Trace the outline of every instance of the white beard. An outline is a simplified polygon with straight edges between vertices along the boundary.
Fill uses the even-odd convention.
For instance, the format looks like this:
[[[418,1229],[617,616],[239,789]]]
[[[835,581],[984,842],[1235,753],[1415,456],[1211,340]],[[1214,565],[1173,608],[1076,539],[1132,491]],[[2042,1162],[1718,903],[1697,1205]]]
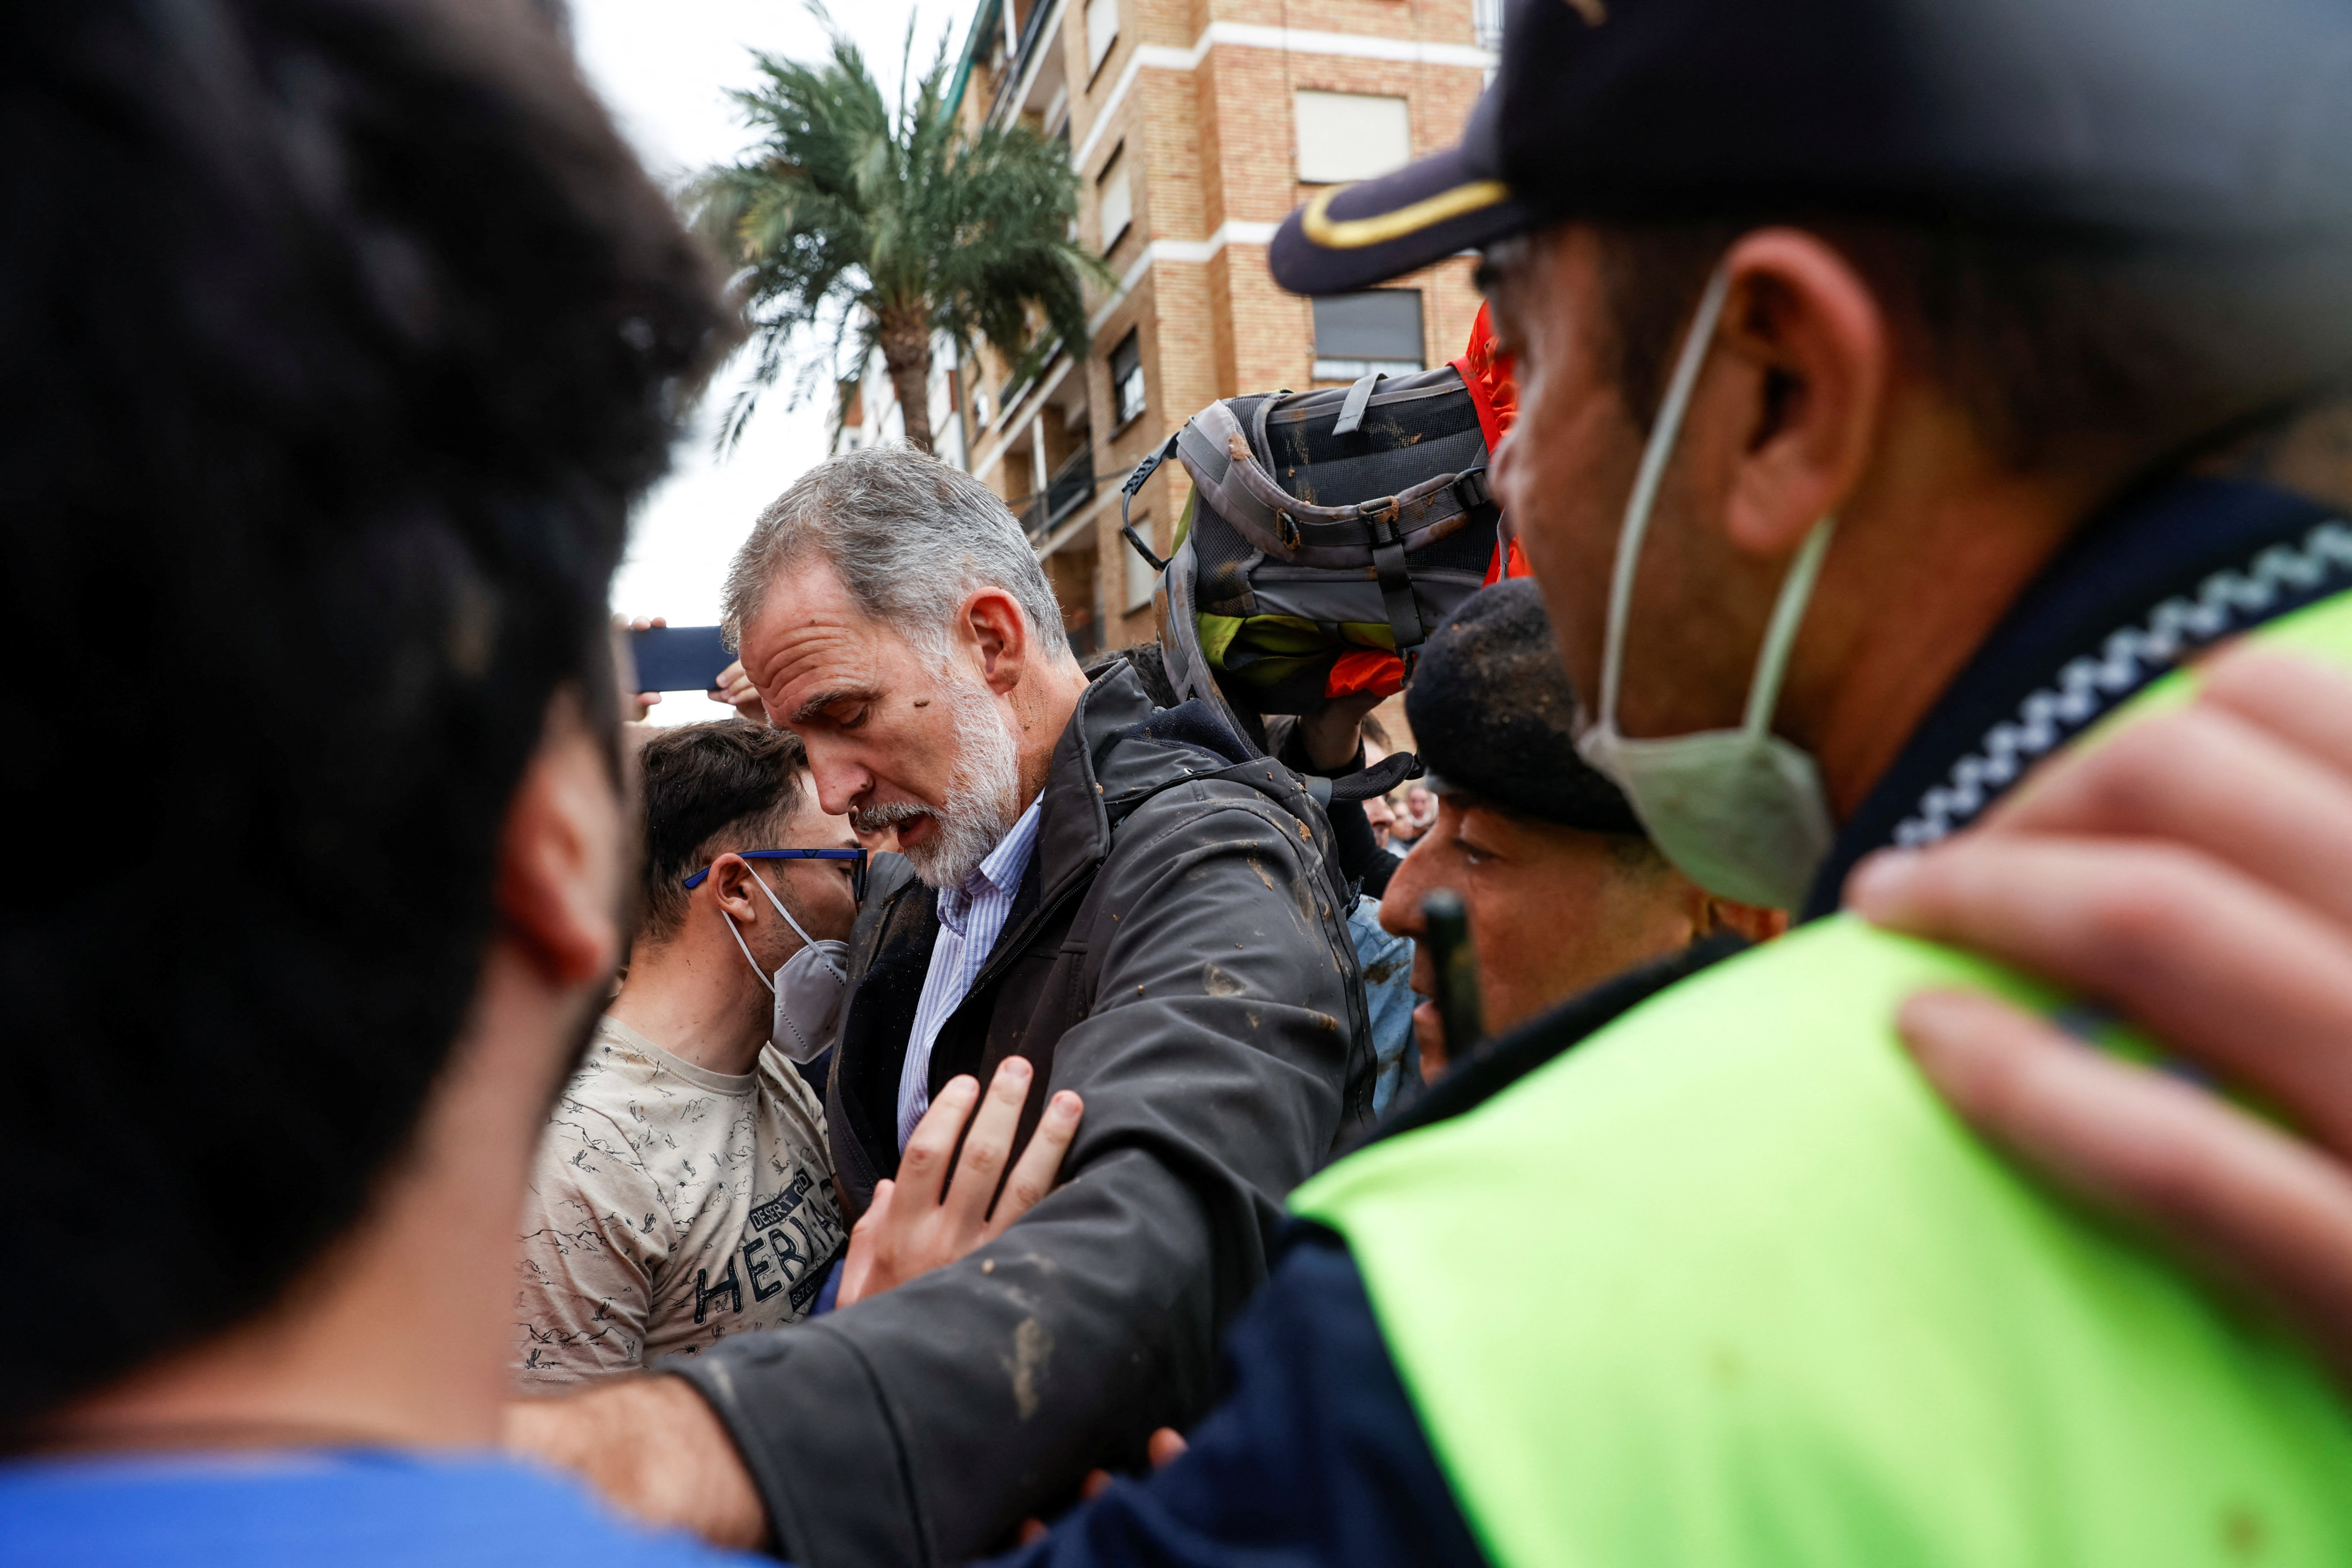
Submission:
[[[920,817],[930,817],[938,828],[928,840],[904,850],[918,878],[935,889],[961,888],[1010,831],[1021,815],[1017,742],[985,686],[976,683],[951,687],[947,696],[958,752],[945,802],[937,808],[904,802],[886,803],[852,812],[852,825],[867,833]]]

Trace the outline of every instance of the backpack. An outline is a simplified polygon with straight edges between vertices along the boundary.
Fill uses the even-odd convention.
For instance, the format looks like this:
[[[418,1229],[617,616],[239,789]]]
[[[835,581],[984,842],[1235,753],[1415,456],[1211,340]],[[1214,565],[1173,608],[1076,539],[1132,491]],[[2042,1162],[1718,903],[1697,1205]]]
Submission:
[[[1171,558],[1159,560],[1129,524],[1125,537],[1160,574],[1154,603],[1169,677],[1181,698],[1199,699],[1233,715],[1244,733],[1262,737],[1265,714],[1313,714],[1335,698],[1401,689],[1427,636],[1486,580],[1496,553],[1498,512],[1486,483],[1488,447],[1478,408],[1460,372],[1452,364],[1397,378],[1370,374],[1345,388],[1223,398],[1202,411],[1132,473],[1122,488],[1122,523],[1136,490],[1172,454],[1194,485]]]

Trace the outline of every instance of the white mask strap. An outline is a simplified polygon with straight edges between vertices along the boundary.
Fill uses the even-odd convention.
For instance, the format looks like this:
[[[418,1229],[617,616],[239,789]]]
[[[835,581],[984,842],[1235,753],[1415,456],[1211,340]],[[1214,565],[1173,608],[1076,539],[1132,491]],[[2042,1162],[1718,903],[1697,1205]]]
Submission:
[[[777,895],[768,885],[755,868],[749,868],[754,881],[759,885],[770,902],[801,939],[804,945],[815,946],[814,941],[799,923]]]
[[[774,990],[773,981],[765,973],[751,954],[736,923],[730,915],[722,907],[718,910],[725,924],[732,935],[743,955],[764,987],[773,994]]]
[[[1610,595],[1601,686],[1600,723],[1603,732],[1615,733],[1623,647],[1637,564],[1664,471],[1675,447],[1698,374],[1708,352],[1727,299],[1729,280],[1727,264],[1718,263],[1703,293],[1647,442],[1622,526]]]
[[[827,970],[837,979],[845,980],[846,976],[824,947],[808,933],[755,868],[751,873],[771,903],[801,939],[804,947],[815,952]]]
[[[1615,735],[1624,644],[1639,558],[1663,477],[1727,301],[1729,280],[1727,263],[1718,263],[1702,295],[1647,443],[1629,501],[1612,571],[1601,685],[1600,729]],[[1822,517],[1802,543],[1781,585],[1751,680],[1743,718],[1743,731],[1759,734],[1769,726],[1793,644],[1834,530],[1834,517]]]
[[[1742,728],[1750,734],[1759,734],[1769,727],[1790,653],[1835,526],[1834,517],[1820,518],[1802,543],[1785,577],[1768,627],[1748,698]]]
[[[814,947],[814,941],[748,860],[746,869],[777,911],[801,938],[804,945]],[[740,951],[765,988],[773,994],[774,983],[752,956],[733,918],[721,906],[719,912]]]

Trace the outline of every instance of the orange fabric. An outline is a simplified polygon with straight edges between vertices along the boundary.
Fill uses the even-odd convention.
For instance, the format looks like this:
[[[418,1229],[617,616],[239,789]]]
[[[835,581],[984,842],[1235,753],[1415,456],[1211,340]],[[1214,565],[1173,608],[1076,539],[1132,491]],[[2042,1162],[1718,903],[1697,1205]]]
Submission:
[[[1487,305],[1481,302],[1464,356],[1452,363],[1470,392],[1490,454],[1515,420],[1517,406],[1513,359],[1496,351]]]
[[[1515,536],[1497,541],[1496,549],[1486,573],[1483,585],[1489,586],[1505,578],[1529,577],[1533,575],[1519,542]]]
[[[1471,395],[1490,456],[1515,420],[1517,412],[1515,370],[1511,357],[1496,352],[1488,307],[1481,302],[1464,356],[1452,363]],[[1504,579],[1533,575],[1517,538],[1509,536],[1507,519],[1504,537],[1499,540],[1484,581],[1487,586]]]
[[[1376,649],[1356,649],[1341,655],[1334,662],[1327,681],[1326,697],[1335,699],[1367,693],[1386,697],[1402,690],[1404,683],[1404,666],[1398,655]]]

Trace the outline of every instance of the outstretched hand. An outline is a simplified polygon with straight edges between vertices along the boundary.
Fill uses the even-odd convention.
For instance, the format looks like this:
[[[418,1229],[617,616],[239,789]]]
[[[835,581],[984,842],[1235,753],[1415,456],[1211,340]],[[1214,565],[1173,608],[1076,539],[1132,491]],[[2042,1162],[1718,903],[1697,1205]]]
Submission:
[[[963,1257],[996,1237],[1049,1193],[1082,1118],[1082,1100],[1074,1091],[1061,1091],[1051,1098],[1030,1142],[998,1191],[1034,1070],[1027,1059],[1013,1056],[1000,1064],[983,1100],[974,1077],[960,1075],[950,1080],[920,1120],[901,1157],[898,1178],[878,1183],[870,1205],[853,1229],[837,1300],[845,1308]]]
[[[2194,1259],[2270,1299],[2352,1383],[2352,676],[2275,653],[2247,648],[2213,661],[2196,701],[2056,763],[1980,828],[1924,853],[1874,858],[1847,884],[1849,904],[1873,922],[1996,955],[2103,1000],[2219,1081],[2278,1110],[2289,1131],[2179,1076],[2140,1068],[2082,1045],[2043,1019],[1978,994],[1937,991],[1911,998],[1897,1023],[1921,1069],[1958,1112],[1996,1143],[2061,1187],[2158,1229]]]

